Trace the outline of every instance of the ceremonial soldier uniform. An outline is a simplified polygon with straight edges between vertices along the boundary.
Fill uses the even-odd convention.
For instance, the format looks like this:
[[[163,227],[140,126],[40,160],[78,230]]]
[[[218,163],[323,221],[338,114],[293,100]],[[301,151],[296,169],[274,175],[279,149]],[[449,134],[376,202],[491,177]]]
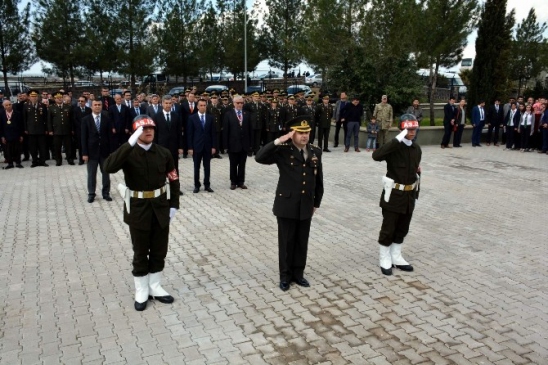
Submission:
[[[316,120],[316,124],[318,128],[318,146],[322,149],[322,141],[324,146],[323,151],[330,152],[328,148],[328,144],[329,136],[331,125],[331,121],[333,117],[333,106],[329,102],[329,96],[327,95],[323,97],[323,102],[319,105],[316,108],[315,116]]]
[[[50,106],[48,110],[48,128],[49,134],[54,136],[54,155],[56,162],[56,166],[62,166],[62,146],[64,146],[66,155],[69,165],[74,165],[74,162],[71,157],[71,143],[73,128],[72,130],[71,106],[66,104],[56,102],[62,98],[62,93],[58,93],[55,95],[56,103]]]
[[[222,131],[222,121],[223,123],[222,114],[222,105],[216,101],[214,104],[214,100],[218,100],[217,95],[212,95],[211,100],[213,101],[209,104],[208,104],[206,113],[214,116],[214,126],[216,135],[217,145],[219,148],[220,144]],[[215,158],[222,159],[219,153],[219,149],[217,149],[215,154],[212,156]]]
[[[164,268],[168,246],[169,224],[179,206],[179,198],[180,184],[171,152],[167,149],[153,142],[154,136],[152,128],[157,128],[151,118],[145,115],[135,118],[133,125],[134,134],[112,154],[104,161],[104,170],[108,173],[115,173],[122,169],[124,173],[125,186],[119,184],[119,189],[123,194],[125,202],[124,211],[124,221],[129,227],[134,252],[132,273],[134,277],[136,290],[135,299],[135,309],[140,311],[145,309],[149,296],[163,303],[173,303],[173,298],[161,286],[161,273]],[[138,140],[140,145],[135,146]]]
[[[278,99],[273,99],[270,107],[267,108],[267,114],[266,112],[267,119],[266,126],[268,142],[270,142],[277,138],[280,134],[282,127],[281,113],[281,109],[278,105]]]
[[[308,95],[306,99],[306,103],[301,107],[299,111],[299,115],[305,115],[310,118],[308,119],[311,121],[310,124],[311,129],[310,134],[309,142],[313,145],[315,137],[316,131],[316,127],[315,116],[316,112],[313,103],[313,97],[312,95]]]
[[[380,247],[380,264],[382,273],[386,275],[392,275],[392,266],[405,271],[413,271],[413,267],[401,257],[401,247],[404,239],[408,232],[416,200],[419,194],[420,170],[420,163],[422,154],[420,146],[412,141],[419,123],[413,114],[404,114],[401,118],[400,127],[403,131],[395,138],[385,144],[375,151],[372,156],[375,161],[387,161],[387,172],[383,180],[384,191],[381,195],[380,204],[383,216],[383,221],[378,240]]]
[[[49,153],[47,147],[47,141],[46,136],[48,132],[47,125],[47,109],[46,105],[38,101],[38,92],[32,89],[29,93],[30,99],[23,109],[23,120],[25,133],[29,135],[29,148],[32,159],[31,167],[42,166],[48,166],[45,161],[48,159]]]
[[[299,286],[308,287],[309,283],[303,276],[305,270],[311,220],[316,208],[319,208],[323,195],[323,177],[321,157],[321,149],[308,143],[308,134],[310,127],[307,117],[303,116],[290,121],[286,126],[294,131],[287,134],[265,145],[257,154],[255,160],[262,164],[276,164],[280,173],[274,201],[273,212],[277,218],[278,228],[280,287],[283,291],[289,290],[290,282],[295,281]],[[282,143],[291,137],[292,141]]]

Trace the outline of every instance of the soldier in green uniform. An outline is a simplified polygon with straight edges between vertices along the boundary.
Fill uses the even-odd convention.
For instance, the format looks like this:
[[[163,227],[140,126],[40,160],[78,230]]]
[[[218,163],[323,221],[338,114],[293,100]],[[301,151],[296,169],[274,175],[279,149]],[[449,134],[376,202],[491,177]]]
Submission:
[[[265,145],[256,155],[255,160],[262,164],[277,164],[280,173],[274,201],[273,212],[277,218],[278,232],[280,282],[279,286],[281,290],[287,291],[292,281],[303,287],[311,286],[304,276],[308,246],[308,242],[312,216],[320,205],[323,195],[323,177],[321,157],[321,149],[309,144],[310,122],[307,116],[300,116],[287,122],[286,128],[292,130],[288,133]]]
[[[253,151],[255,155],[260,148],[262,139],[261,138],[262,132],[264,128],[265,118],[264,108],[260,101],[260,95],[258,92],[254,92],[251,96],[252,100],[246,104],[243,109],[251,113],[250,121],[251,121],[253,132]]]
[[[287,98],[287,104],[285,104],[282,108],[281,112],[282,122],[282,130],[286,132],[286,125],[288,121],[292,120],[298,116],[299,109],[297,105],[296,106],[296,101],[295,97],[292,95]]]
[[[57,92],[54,96],[55,100],[55,104],[51,105],[48,110],[48,131],[51,136],[53,136],[54,148],[54,157],[56,161],[56,166],[62,166],[62,146],[64,146],[67,159],[69,165],[74,165],[74,161],[71,157],[71,141],[73,132],[71,114],[71,106],[63,103],[63,93]]]
[[[281,109],[278,105],[278,100],[274,98],[271,102],[271,106],[267,108],[266,113],[266,119],[267,141],[269,142],[274,141],[279,135],[280,137],[280,132],[282,128],[282,122],[280,114]]]
[[[402,257],[401,250],[403,241],[408,232],[416,200],[419,194],[420,187],[419,183],[421,170],[420,165],[422,153],[420,146],[412,141],[419,125],[416,117],[412,114],[403,114],[400,119],[399,127],[402,131],[398,136],[385,144],[375,151],[372,156],[375,161],[387,161],[387,172],[383,179],[384,190],[381,196],[380,205],[382,209],[383,219],[378,241],[380,245],[380,262],[381,272],[385,275],[392,275],[392,266],[405,271],[413,271],[413,267]]]
[[[46,135],[48,134],[47,121],[47,106],[37,100],[39,94],[37,90],[29,90],[29,100],[25,105],[23,109],[23,120],[25,133],[29,138],[29,150],[32,157],[31,169],[38,166],[48,166],[45,161],[47,160],[48,155]]]
[[[163,303],[171,303],[175,300],[161,287],[161,279],[168,247],[169,224],[179,207],[179,199],[180,183],[171,152],[167,149],[153,142],[156,127],[154,121],[146,115],[140,115],[133,120],[133,128],[134,132],[127,142],[122,145],[104,161],[104,170],[108,173],[115,173],[122,169],[124,173],[125,185],[120,184],[119,189],[125,199],[124,221],[129,227],[134,254],[133,259],[133,273],[136,290],[135,297],[135,309],[141,311],[145,309],[149,298],[155,299]]]
[[[306,97],[306,100],[305,105],[302,106],[299,111],[299,115],[304,115],[308,116],[311,121],[310,125],[311,129],[309,141],[313,145],[316,133],[316,122],[315,115],[316,111],[314,106],[313,103],[313,96],[314,95],[310,94]]]
[[[221,137],[222,129],[222,113],[221,104],[216,94],[212,94],[210,99],[210,103],[207,105],[207,109],[206,113],[214,116],[214,124],[216,135],[217,142],[217,146],[220,146]],[[212,158],[222,159],[219,153],[219,149],[218,148]]]
[[[318,128],[318,144],[321,149],[323,144],[323,151],[327,152],[331,152],[328,148],[328,144],[329,136],[331,125],[331,120],[333,117],[334,108],[329,102],[329,96],[325,95],[322,100],[322,103],[317,106],[315,115],[316,121],[316,125]]]
[[[392,125],[393,117],[393,109],[391,105],[387,101],[387,95],[383,95],[381,99],[381,103],[376,104],[374,109],[373,116],[375,116],[380,127],[380,132],[378,136],[378,142],[380,147],[387,142],[386,139],[388,132]]]

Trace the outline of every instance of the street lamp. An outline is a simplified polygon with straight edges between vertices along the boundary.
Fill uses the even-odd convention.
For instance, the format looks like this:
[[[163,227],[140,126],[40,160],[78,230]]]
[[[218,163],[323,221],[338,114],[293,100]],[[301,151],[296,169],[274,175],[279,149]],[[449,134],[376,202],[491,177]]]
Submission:
[[[243,1],[244,9],[244,94],[247,90],[247,86],[248,88],[247,81],[247,9],[246,0],[241,0]]]

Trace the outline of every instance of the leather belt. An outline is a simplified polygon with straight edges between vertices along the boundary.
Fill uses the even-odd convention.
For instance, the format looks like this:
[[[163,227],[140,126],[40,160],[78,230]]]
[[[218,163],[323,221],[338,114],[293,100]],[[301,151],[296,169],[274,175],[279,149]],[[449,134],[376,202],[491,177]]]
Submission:
[[[415,189],[417,185],[417,183],[416,182],[411,185],[407,185],[396,183],[393,188],[394,189],[402,191],[411,191]]]
[[[169,186],[165,185],[164,186],[158,189],[151,191],[134,191],[130,190],[130,197],[134,198],[143,199],[149,199],[158,197],[163,194],[166,193],[168,187]]]

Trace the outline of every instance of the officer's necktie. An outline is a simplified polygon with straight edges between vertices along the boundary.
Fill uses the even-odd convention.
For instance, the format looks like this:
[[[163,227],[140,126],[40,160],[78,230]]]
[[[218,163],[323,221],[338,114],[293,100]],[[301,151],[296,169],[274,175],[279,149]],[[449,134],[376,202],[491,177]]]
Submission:
[[[204,114],[201,114],[200,119],[201,117],[201,120],[202,128],[205,129],[205,123]]]
[[[301,149],[300,152],[301,156],[303,160],[304,162],[305,160],[304,153],[304,149]]]
[[[100,132],[100,118],[98,115],[95,119],[95,124],[98,132]]]

